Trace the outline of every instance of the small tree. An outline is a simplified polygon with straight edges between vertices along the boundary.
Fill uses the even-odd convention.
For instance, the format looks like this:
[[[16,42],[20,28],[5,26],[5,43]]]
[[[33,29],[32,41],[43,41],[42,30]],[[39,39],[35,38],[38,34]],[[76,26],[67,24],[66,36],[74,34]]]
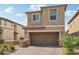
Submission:
[[[74,54],[74,48],[77,42],[76,41],[76,37],[66,34],[67,35],[64,35],[63,39],[62,37],[63,46],[67,49],[66,52],[67,50],[66,54]]]

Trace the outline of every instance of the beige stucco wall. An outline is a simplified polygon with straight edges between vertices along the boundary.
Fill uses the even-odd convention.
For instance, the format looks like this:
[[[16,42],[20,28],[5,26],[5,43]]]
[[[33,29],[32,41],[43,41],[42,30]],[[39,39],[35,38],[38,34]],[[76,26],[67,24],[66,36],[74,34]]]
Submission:
[[[5,20],[1,20],[1,26],[12,29],[14,30],[14,27],[12,25],[13,23]],[[5,21],[7,24],[8,25],[4,25]]]
[[[4,25],[5,21],[5,20],[1,20],[1,25],[3,29],[3,37],[2,38],[6,40],[7,42],[7,40],[12,41],[14,40],[14,23],[7,21],[6,20],[7,23],[7,25]],[[17,29],[15,29],[18,34],[17,36],[17,40],[21,38],[22,37],[24,37],[24,31],[23,26],[16,24],[17,28],[16,26]],[[12,25],[13,23],[13,27]]]
[[[3,29],[2,39],[13,41],[14,40],[14,36],[13,33],[14,31],[13,32],[14,29],[15,28],[11,26],[11,22],[6,21],[2,20],[1,21],[1,25]],[[4,25],[5,21],[7,25]]]
[[[57,27],[50,26],[52,27],[43,27],[31,28],[30,28],[25,31],[32,30],[59,30],[64,32],[64,26],[59,26],[61,27],[55,26]]]
[[[14,39],[13,30],[3,29],[4,33],[3,31],[3,39],[13,41]]]
[[[26,14],[28,15],[28,26],[40,26],[53,25],[64,25],[64,11],[65,7],[61,6],[60,7],[56,7],[44,8],[41,9],[41,12],[34,12]],[[50,19],[50,9],[57,9],[57,19],[52,21],[48,20]],[[34,14],[40,14],[40,21],[38,22],[33,22],[32,15]]]
[[[74,20],[70,23],[68,29],[69,27],[69,34],[74,33],[79,31],[79,13],[78,15],[75,19],[74,17]]]
[[[19,38],[24,38],[24,30],[22,26],[17,25],[17,34],[18,32],[17,36],[17,40],[21,39]]]
[[[64,25],[64,7],[53,7],[49,8],[42,8],[42,15],[43,25]],[[57,9],[57,19],[52,21],[50,19],[50,9]]]

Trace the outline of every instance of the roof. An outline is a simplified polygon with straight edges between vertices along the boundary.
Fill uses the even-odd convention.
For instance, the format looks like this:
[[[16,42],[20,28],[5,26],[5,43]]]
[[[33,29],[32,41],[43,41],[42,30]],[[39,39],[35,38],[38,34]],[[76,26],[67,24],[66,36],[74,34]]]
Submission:
[[[63,4],[65,5],[61,5],[51,6],[39,7],[42,8],[46,8],[55,7],[59,7],[64,6],[66,10],[67,4]]]
[[[73,16],[68,23],[69,25],[74,19],[75,18],[79,15],[79,10],[77,10],[77,11]]]
[[[55,7],[59,7],[64,6],[66,11],[67,4],[65,4],[63,5],[51,6],[40,7],[40,8],[44,8]],[[28,12],[24,12],[27,13],[31,13],[40,12],[42,11],[32,11]]]
[[[28,12],[24,12],[27,13],[37,13],[42,11],[30,11]]]
[[[24,26],[20,24],[16,22],[15,22],[3,17],[0,17],[0,20],[4,20],[14,23],[18,25],[22,26]]]

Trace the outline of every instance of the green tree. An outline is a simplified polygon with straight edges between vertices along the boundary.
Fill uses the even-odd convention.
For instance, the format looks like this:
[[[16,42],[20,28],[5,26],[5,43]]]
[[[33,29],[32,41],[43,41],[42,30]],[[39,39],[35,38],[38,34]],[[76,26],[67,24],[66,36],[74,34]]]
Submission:
[[[66,49],[66,54],[74,54],[74,48],[77,43],[76,39],[78,39],[74,36],[70,36],[72,35],[65,34],[63,38],[62,39],[63,45]]]

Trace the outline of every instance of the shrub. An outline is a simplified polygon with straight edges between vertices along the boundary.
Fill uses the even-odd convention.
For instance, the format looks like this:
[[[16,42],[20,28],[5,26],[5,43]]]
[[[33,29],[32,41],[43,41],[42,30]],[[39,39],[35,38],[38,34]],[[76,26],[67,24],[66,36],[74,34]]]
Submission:
[[[74,48],[77,43],[76,40],[77,38],[74,36],[72,36],[67,34],[63,36],[65,37],[62,38],[63,45],[66,49],[66,54],[74,54]]]
[[[77,43],[76,46],[79,46],[79,36],[76,36],[75,38]]]
[[[67,49],[66,54],[69,55],[73,55],[74,53],[74,49],[72,48],[67,48],[66,51]]]
[[[9,45],[11,49],[11,50],[15,50],[15,46],[13,45]]]
[[[4,41],[4,39],[0,39],[0,43],[1,45]]]
[[[0,55],[3,55],[4,54],[2,50],[0,48]]]
[[[75,46],[77,44],[76,39],[74,36],[69,35],[65,35],[63,38],[63,46],[66,47],[70,48]]]
[[[6,52],[10,52],[9,53],[15,50],[15,48],[13,44],[7,43],[3,43],[0,48],[0,54],[5,54]]]

